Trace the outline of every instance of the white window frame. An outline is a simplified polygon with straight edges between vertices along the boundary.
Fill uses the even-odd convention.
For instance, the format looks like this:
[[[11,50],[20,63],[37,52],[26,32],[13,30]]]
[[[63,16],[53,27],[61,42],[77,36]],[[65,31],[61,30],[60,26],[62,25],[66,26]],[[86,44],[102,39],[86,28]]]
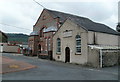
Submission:
[[[76,41],[76,47],[75,45],[76,49],[76,53],[81,53],[81,39],[80,35],[76,35],[75,39]],[[80,42],[79,46],[78,43],[78,42]],[[80,50],[77,49],[80,48]],[[80,37],[77,37],[78,36]]]
[[[61,53],[61,39],[59,38],[57,38],[57,44],[56,51],[57,53]],[[58,44],[59,44],[59,45],[58,46]]]

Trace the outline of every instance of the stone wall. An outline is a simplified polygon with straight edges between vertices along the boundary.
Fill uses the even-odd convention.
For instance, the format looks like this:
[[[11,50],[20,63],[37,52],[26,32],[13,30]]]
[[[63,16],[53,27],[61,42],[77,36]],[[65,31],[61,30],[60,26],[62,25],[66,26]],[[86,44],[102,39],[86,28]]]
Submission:
[[[118,64],[118,52],[108,51],[110,52],[103,52],[103,67],[113,66]]]

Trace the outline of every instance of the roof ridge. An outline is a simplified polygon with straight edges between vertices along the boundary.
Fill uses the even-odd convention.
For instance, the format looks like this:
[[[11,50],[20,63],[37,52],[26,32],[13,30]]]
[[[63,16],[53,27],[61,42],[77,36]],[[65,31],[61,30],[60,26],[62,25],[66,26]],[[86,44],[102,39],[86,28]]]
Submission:
[[[54,18],[59,17],[60,17],[60,19],[63,23],[65,19],[66,21],[69,17],[71,19],[78,24],[83,26],[90,31],[92,30],[98,32],[106,33],[118,35],[118,32],[106,25],[102,23],[95,22],[90,19],[89,18],[76,15],[68,13],[66,13],[54,10],[46,9],[46,10],[52,14]]]
[[[68,14],[69,15],[78,17],[88,19],[90,20],[89,18],[85,17],[84,17],[77,15],[71,13],[67,13],[54,10],[46,9],[46,10],[59,13]],[[93,20],[91,20],[91,21],[92,21]]]

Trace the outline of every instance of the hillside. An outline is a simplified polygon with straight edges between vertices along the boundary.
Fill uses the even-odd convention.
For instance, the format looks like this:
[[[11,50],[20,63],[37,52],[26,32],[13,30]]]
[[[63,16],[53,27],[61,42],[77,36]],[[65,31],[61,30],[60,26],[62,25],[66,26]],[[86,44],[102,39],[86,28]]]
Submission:
[[[28,42],[28,35],[20,33],[21,34],[11,33],[6,33],[6,34],[8,37],[8,42],[12,41],[21,42]]]

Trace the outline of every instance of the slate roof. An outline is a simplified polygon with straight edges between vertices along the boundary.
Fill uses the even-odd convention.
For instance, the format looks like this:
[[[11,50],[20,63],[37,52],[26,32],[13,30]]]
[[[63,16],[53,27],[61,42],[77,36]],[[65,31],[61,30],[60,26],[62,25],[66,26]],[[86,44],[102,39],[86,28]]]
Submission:
[[[34,31],[29,34],[31,35],[38,35],[38,31]]]
[[[69,18],[70,19],[75,23],[84,28],[88,30],[88,31],[92,31],[106,33],[111,34],[118,35],[118,32],[103,24],[94,22],[91,20],[87,18],[74,15],[61,12],[52,10],[45,9],[53,16],[51,17],[55,18],[59,17],[61,22],[64,23],[65,20]]]
[[[53,32],[57,31],[57,28],[53,26],[50,27],[49,26],[46,30],[45,28],[43,32],[51,32],[55,31]]]
[[[5,36],[7,38],[9,37],[3,32],[1,31],[0,30],[1,36]]]

